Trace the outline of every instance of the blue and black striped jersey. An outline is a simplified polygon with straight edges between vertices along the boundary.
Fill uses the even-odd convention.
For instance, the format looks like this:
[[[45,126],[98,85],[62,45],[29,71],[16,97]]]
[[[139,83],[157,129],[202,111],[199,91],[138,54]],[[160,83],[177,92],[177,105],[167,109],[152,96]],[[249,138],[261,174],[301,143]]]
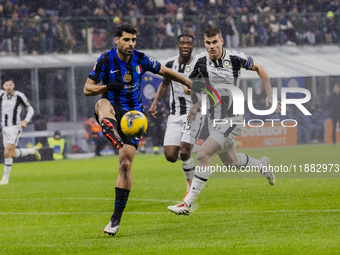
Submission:
[[[105,84],[113,82],[123,83],[124,87],[119,93],[113,91],[109,91],[102,96],[108,99],[113,105],[120,106],[123,110],[128,111],[132,110],[143,111],[142,99],[140,91],[143,74],[147,71],[157,74],[160,70],[161,64],[157,61],[136,50],[134,50],[132,55],[127,63],[120,60],[117,54],[117,47],[111,50],[106,52],[100,56],[95,64],[93,69],[88,77],[98,83],[101,81]]]

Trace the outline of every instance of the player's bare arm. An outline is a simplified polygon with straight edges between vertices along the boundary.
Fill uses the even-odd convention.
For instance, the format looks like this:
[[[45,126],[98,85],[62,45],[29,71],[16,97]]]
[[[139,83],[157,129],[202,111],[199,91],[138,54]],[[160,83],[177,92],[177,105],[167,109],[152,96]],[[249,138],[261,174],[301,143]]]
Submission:
[[[196,116],[197,113],[201,106],[201,100],[200,100],[191,107],[187,116],[187,121],[190,122],[195,120]]]
[[[173,70],[166,67],[167,66],[162,65],[158,74],[162,76],[167,79],[173,80],[182,84],[190,88],[191,86],[191,81],[187,78],[178,73],[173,71]]]
[[[267,70],[263,64],[253,59],[254,62],[252,70],[257,72],[261,80],[265,90],[266,94],[266,98],[265,103],[266,101],[266,107],[270,107],[272,104],[272,88]],[[276,109],[276,112],[280,112],[280,102],[278,102],[278,105]]]
[[[154,98],[153,102],[149,109],[149,113],[155,118],[156,118],[157,110],[157,105],[160,100],[165,94],[171,82],[171,80],[164,78],[163,79],[160,85],[159,86]]]
[[[85,84],[83,92],[84,92],[85,96],[94,96],[102,94],[108,91],[106,85],[97,85],[95,81],[89,78],[88,78]]]

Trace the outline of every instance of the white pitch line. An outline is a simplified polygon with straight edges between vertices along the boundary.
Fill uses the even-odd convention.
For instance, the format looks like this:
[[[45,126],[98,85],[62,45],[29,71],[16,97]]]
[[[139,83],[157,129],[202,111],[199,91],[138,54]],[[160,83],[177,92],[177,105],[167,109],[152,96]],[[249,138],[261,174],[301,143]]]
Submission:
[[[263,213],[313,213],[340,212],[340,209],[325,209],[323,210],[275,210],[253,211],[221,211],[217,212],[205,211],[195,211],[194,214],[224,214],[243,213],[247,214],[248,213],[262,214]],[[92,215],[107,214],[112,212],[0,212],[0,215]],[[124,212],[124,214],[131,214],[152,215],[157,215],[170,214],[170,212]]]
[[[38,200],[110,200],[114,201],[116,199],[112,198],[90,198],[72,197],[64,197],[66,198],[61,197],[57,197],[55,198],[13,198],[15,199],[8,198],[0,199],[0,201],[19,201]],[[175,202],[179,203],[181,201],[173,200],[166,200],[152,199],[144,198],[146,199],[140,198],[130,198],[129,201],[144,201],[155,202],[170,203]]]

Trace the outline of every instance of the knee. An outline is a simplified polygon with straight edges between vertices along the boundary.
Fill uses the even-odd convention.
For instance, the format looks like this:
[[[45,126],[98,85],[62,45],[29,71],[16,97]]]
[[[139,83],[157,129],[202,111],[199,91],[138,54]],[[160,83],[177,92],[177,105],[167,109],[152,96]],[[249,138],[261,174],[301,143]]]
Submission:
[[[175,163],[177,161],[178,157],[178,155],[171,154],[167,153],[165,153],[166,160],[172,163]]]
[[[99,100],[98,100],[95,106],[96,109],[100,108],[107,104],[108,103],[110,102],[106,99],[104,98],[103,98]]]
[[[200,164],[205,163],[209,163],[209,156],[207,152],[203,150],[199,150],[197,153],[197,159],[199,163]]]
[[[5,151],[4,153],[4,157],[7,158],[11,158],[12,157],[11,153]]]
[[[191,148],[190,144],[186,143],[181,143],[180,147],[179,154],[181,160],[184,161],[188,160],[190,157],[191,152],[190,148]]]
[[[4,158],[11,158],[15,156],[12,154],[14,154],[12,150],[6,149],[4,151]]]
[[[180,159],[183,161],[185,161],[189,159],[190,157],[190,151],[180,151]]]
[[[235,167],[239,166],[239,160],[236,158],[232,158],[229,163],[228,165],[232,167],[235,166]]]
[[[119,168],[119,170],[120,174],[124,174],[122,175],[127,176],[131,169],[132,162],[128,160],[124,160],[120,163]]]

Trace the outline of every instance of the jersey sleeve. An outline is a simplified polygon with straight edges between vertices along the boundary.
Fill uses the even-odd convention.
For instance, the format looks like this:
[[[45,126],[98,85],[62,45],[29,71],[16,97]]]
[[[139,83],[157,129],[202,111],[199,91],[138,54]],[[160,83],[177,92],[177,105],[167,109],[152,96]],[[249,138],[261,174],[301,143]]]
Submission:
[[[202,57],[197,60],[195,64],[192,72],[190,73],[189,78],[189,79],[202,78],[207,78],[209,77],[207,72],[206,61],[206,57]]]
[[[27,108],[28,106],[29,108],[30,104],[27,98],[24,93],[18,92],[18,97],[19,101],[23,106]]]
[[[161,66],[161,64],[157,61],[152,58],[149,57],[145,55],[144,56],[142,64],[144,68],[142,68],[146,71],[149,71],[155,74],[159,73]]]
[[[97,60],[89,76],[87,77],[93,80],[97,83],[104,79],[103,78],[105,74],[105,56],[103,55],[101,55]]]
[[[246,70],[251,70],[253,68],[254,62],[253,58],[249,56],[248,56],[242,52],[238,52],[238,54],[237,54],[240,60],[241,66],[243,68],[248,69]]]

